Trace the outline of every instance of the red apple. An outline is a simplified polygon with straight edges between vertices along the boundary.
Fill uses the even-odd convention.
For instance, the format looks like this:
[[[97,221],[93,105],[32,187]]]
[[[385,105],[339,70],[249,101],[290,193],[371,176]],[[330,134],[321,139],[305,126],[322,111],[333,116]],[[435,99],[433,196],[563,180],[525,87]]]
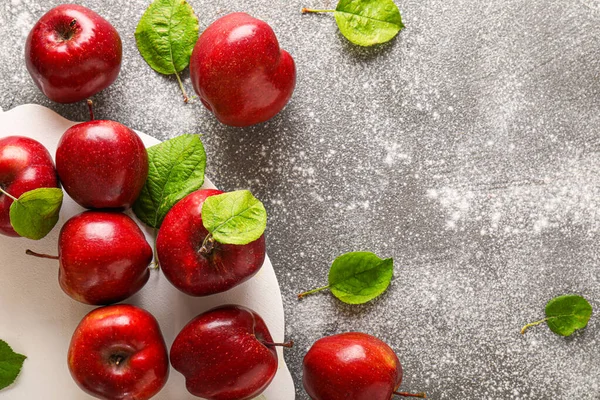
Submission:
[[[204,296],[225,291],[249,279],[261,268],[265,258],[265,242],[264,235],[255,241],[245,245],[222,244],[215,242],[213,247],[209,251],[201,250],[204,240],[209,233],[203,226],[201,212],[204,201],[207,197],[223,193],[219,190],[203,189],[194,192],[184,198],[173,207],[166,216],[161,226],[157,237],[156,246],[159,263],[164,274],[173,285],[182,291],[193,296]]]
[[[74,299],[83,303],[94,305],[103,305],[119,302],[131,296],[143,287],[150,277],[148,267],[152,260],[153,252],[143,233],[136,223],[127,215],[116,212],[87,211],[72,218],[62,227],[58,242],[59,253],[58,257],[35,253],[28,249],[27,254],[48,258],[58,259],[60,264],[59,275],[59,283],[64,292]]]
[[[418,397],[425,398],[424,394],[395,393],[401,383],[403,374],[402,366],[395,353],[387,344],[375,337],[364,333],[351,332],[331,336],[320,339],[313,345],[303,360],[303,382],[305,390],[313,400],[390,400],[394,394],[410,397]]]
[[[59,177],[67,193],[80,205],[87,208],[111,208],[122,209],[130,207],[140,194],[148,175],[148,161],[147,152],[141,139],[134,131],[119,123],[107,120],[93,120],[72,126],[61,137],[56,154],[56,166]]]
[[[47,149],[40,143],[30,138],[19,136],[11,136],[0,139],[0,188],[13,197],[18,198],[24,193],[36,189],[46,187],[58,187],[59,185],[53,161]],[[10,222],[9,212],[13,199],[3,193],[0,193],[0,233],[9,236],[19,236],[14,230]]]
[[[84,391],[97,398],[108,400],[146,400],[154,396],[166,383],[169,373],[168,352],[160,328],[155,318],[146,311],[131,305],[114,305],[96,309],[85,316],[76,329],[71,340],[68,355],[68,366],[74,380]]]
[[[82,6],[71,4],[64,4],[52,9],[42,16],[30,32],[26,42],[25,55],[26,66],[35,83],[44,94],[53,101],[64,103],[74,102],[85,99],[108,87],[119,76],[122,54],[122,44],[118,33],[112,25],[95,12]]]
[[[240,306],[229,305],[213,309],[196,317],[183,328],[176,338],[170,350],[171,365],[185,376],[188,391],[194,395],[209,400],[244,400],[253,399],[265,390],[275,376],[278,366],[278,361],[275,346],[291,347],[291,343],[279,344],[274,343],[267,327],[261,317],[253,311]]]
[[[256,124],[269,120],[284,108],[290,99],[295,86],[296,76],[295,64],[290,54],[280,48],[276,36],[268,24],[245,13],[232,13],[218,19],[203,32],[196,44],[190,62],[190,71],[192,83],[202,102],[224,124],[243,127]]]

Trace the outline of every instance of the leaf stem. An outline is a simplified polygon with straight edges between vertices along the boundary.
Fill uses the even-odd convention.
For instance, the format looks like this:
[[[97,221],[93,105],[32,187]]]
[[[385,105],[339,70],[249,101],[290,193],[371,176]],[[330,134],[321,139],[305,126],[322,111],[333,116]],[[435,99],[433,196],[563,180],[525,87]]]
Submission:
[[[2,193],[13,200],[13,201],[18,202],[18,199],[10,194],[0,187],[0,192]]]
[[[521,334],[525,334],[525,333],[529,328],[540,325],[541,324],[548,321],[551,318],[544,318],[544,319],[531,323],[528,324],[523,327],[521,331]]]
[[[314,9],[304,8],[300,11],[302,11],[302,13],[329,13],[334,12],[337,10],[331,9]]]
[[[32,250],[28,249],[26,250],[26,254],[40,258],[44,258],[56,260],[59,260],[59,257],[57,256],[50,255],[41,253],[33,252]]]
[[[175,75],[176,77],[181,90],[184,98],[184,102],[188,104],[189,98],[186,92],[180,77],[176,70],[175,73]]]
[[[426,393],[417,393],[415,394],[403,392],[394,392],[393,394],[404,397],[424,398],[428,398],[426,396]]]
[[[299,300],[304,298],[305,296],[313,294],[330,288],[330,286],[328,285],[326,286],[311,290],[298,294],[298,296],[297,296]]]
[[[94,121],[95,117],[94,119],[93,105],[93,101],[91,99],[87,99],[87,103],[90,116],[90,121]]]

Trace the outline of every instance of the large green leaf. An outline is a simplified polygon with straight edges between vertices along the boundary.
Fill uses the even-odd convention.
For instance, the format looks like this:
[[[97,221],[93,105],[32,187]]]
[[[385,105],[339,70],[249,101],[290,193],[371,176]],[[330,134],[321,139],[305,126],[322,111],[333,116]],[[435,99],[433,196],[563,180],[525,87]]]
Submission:
[[[168,211],[182,198],[201,187],[204,181],[204,175],[206,163],[206,156],[204,147],[198,135],[183,135],[148,148],[149,172],[147,180],[139,197],[133,205],[133,211],[143,222],[152,227],[159,228]]]
[[[168,75],[182,71],[189,63],[193,49],[198,38],[199,24],[192,8],[185,0],[155,0],[148,8],[139,22],[135,32],[136,43],[141,54],[148,64],[157,72]]]
[[[204,226],[212,235],[215,240],[220,243],[242,245],[250,243],[260,238],[266,229],[267,219],[267,214],[263,204],[257,199],[247,190],[236,191],[208,197],[204,202],[202,209],[202,221]]]

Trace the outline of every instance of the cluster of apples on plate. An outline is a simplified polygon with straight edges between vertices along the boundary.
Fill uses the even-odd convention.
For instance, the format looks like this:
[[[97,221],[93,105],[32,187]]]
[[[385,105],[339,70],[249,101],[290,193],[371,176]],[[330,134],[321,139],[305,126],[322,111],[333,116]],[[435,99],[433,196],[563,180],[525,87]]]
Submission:
[[[62,227],[58,241],[58,256],[33,253],[28,254],[59,260],[59,287],[74,300],[91,305],[107,305],[91,312],[81,321],[72,338],[68,356],[68,365],[75,382],[88,393],[102,399],[148,399],[158,393],[168,379],[169,359],[166,345],[156,319],[146,311],[131,305],[110,305],[124,300],[140,290],[148,280],[154,252],[137,223],[124,213],[140,194],[148,174],[147,152],[139,136],[132,130],[114,121],[93,120],[75,125],[65,131],[58,144],[54,162],[47,149],[40,143],[28,137],[11,136],[0,139],[0,186],[14,198],[37,188],[62,186],[74,201],[89,210],[70,218]],[[251,399],[265,390],[277,372],[276,346],[262,318],[252,310],[239,306],[229,305],[201,314],[182,329],[170,350],[171,365],[186,376],[188,390],[193,394],[208,399]],[[225,291],[249,279],[261,268],[265,257],[265,236],[246,245],[215,245],[210,249],[199,252],[208,233],[202,223],[202,204],[207,197],[222,194],[219,190],[202,189],[192,193],[176,204],[167,215],[157,236],[157,256],[166,277],[178,288],[187,293],[199,296]],[[12,198],[3,194],[0,203],[0,231],[7,236],[18,236],[11,225],[9,213]]]
[[[148,176],[148,156],[142,141],[132,129],[111,120],[94,120],[92,112],[90,121],[71,126],[62,136],[56,152],[56,169],[50,153],[34,139],[12,136],[0,140],[0,186],[14,198],[39,187],[62,187],[79,205],[90,209],[68,220],[60,231],[57,256],[33,253],[28,254],[59,260],[59,286],[73,299],[91,305],[104,305],[85,316],[72,336],[67,362],[73,378],[82,389],[101,400],[149,399],[159,392],[168,379],[169,363],[185,376],[189,393],[210,400],[250,400],[264,391],[274,377],[278,367],[275,346],[290,345],[274,343],[267,327],[258,313],[238,305],[222,306],[197,316],[182,329],[168,353],[158,322],[149,312],[128,304],[111,305],[132,296],[148,282],[153,251],[135,221],[122,212],[130,207],[139,195]],[[294,89],[296,73],[293,58],[280,47],[269,25],[244,13],[232,13],[217,20],[201,34],[191,58],[191,80],[202,102],[223,123],[235,126],[251,125],[269,120],[287,104]],[[56,7],[44,15],[32,29],[26,43],[26,65],[35,83],[51,100],[66,103],[84,100],[109,86],[119,76],[123,47],[118,33],[108,21],[85,7],[70,4]],[[262,266],[265,256],[265,236],[245,245],[201,246],[208,234],[202,223],[201,207],[206,198],[223,192],[201,188],[181,200],[167,213],[156,238],[156,254],[164,275],[178,289],[195,297],[223,292],[251,278]],[[394,395],[416,396],[397,392],[402,379],[402,366],[391,348],[375,337],[360,333],[346,333],[317,340],[304,359],[304,387],[313,400],[388,400]],[[17,236],[10,223],[9,210],[13,198],[0,194],[0,233]]]

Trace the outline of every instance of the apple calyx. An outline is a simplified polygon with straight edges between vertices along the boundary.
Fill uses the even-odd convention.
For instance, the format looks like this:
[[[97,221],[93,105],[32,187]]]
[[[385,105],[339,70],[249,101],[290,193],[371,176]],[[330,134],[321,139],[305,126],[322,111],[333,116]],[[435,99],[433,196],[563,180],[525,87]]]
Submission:
[[[393,394],[404,397],[421,398],[427,398],[426,393],[420,392],[422,393],[414,393],[416,394],[411,393],[401,392],[393,392]]]
[[[34,257],[43,258],[57,260],[59,260],[59,257],[57,256],[50,255],[41,253],[33,252],[32,250],[28,249],[27,248],[26,253],[27,255],[36,256]]]
[[[118,367],[127,360],[128,357],[125,355],[118,353],[116,354],[114,354],[110,355],[109,360],[109,362],[117,367]]]
[[[60,38],[64,41],[68,41],[72,39],[76,32],[77,19],[73,19],[68,25],[63,25],[56,30]]]

